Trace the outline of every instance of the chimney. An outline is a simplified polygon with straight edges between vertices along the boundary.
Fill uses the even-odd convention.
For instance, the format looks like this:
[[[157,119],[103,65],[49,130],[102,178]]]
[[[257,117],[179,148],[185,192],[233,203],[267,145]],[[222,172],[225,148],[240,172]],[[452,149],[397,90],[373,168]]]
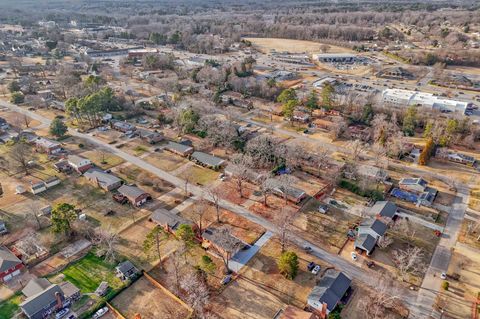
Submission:
[[[323,302],[320,316],[321,319],[326,319],[327,317],[327,305],[328,304],[324,303]]]
[[[58,311],[60,309],[63,308],[62,296],[61,295],[59,292],[55,292],[55,297],[57,302],[57,306],[56,307]]]

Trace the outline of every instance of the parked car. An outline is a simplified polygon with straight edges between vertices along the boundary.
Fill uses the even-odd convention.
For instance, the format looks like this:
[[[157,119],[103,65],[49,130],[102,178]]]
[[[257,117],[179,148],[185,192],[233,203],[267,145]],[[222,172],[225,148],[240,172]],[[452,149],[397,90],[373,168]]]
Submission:
[[[310,262],[307,266],[307,270],[310,271],[314,270],[312,269],[315,268],[316,264],[314,262]]]
[[[328,205],[324,204],[320,204],[318,208],[318,211],[323,214],[326,214],[329,208]]]
[[[317,275],[321,268],[320,265],[316,265],[312,270],[311,273],[315,275]]]
[[[227,275],[221,280],[221,284],[224,285],[228,284],[232,279],[232,276],[231,275]]]
[[[447,274],[444,272],[442,272],[440,276],[440,277],[442,280],[446,280],[447,278]]]
[[[64,317],[69,313],[70,309],[68,308],[62,308],[64,309],[60,309],[55,315],[55,319],[60,319]]]
[[[96,312],[95,313],[92,317],[93,319],[97,319],[101,317],[107,313],[108,313],[109,310],[108,307],[104,307],[100,309]]]
[[[352,260],[356,261],[358,258],[356,253],[355,252],[351,252],[351,256]]]

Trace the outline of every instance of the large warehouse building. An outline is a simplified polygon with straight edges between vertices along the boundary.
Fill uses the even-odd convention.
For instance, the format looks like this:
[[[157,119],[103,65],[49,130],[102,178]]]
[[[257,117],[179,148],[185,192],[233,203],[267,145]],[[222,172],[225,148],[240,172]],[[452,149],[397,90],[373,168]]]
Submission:
[[[313,55],[313,59],[320,61],[318,62],[329,63],[353,63],[357,61],[358,60],[357,56],[353,54],[343,53],[332,53],[330,54],[319,54]]]
[[[444,98],[428,93],[397,89],[385,89],[382,94],[383,103],[387,106],[398,107],[407,107],[411,105],[419,106],[443,112],[455,112],[463,114],[472,103],[468,102],[453,100]]]

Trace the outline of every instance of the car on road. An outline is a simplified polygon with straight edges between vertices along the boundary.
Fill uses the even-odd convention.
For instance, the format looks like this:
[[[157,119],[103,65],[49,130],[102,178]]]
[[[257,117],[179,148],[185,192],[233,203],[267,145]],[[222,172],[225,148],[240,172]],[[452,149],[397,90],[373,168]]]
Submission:
[[[321,268],[320,265],[316,265],[312,270],[311,273],[315,275],[317,275]]]
[[[447,274],[444,272],[442,272],[440,276],[441,279],[443,280],[447,279]]]
[[[355,252],[351,252],[351,257],[353,261],[356,261],[358,258],[357,254]]]
[[[304,251],[308,253],[311,253],[312,249],[310,246],[304,246]]]
[[[108,313],[109,309],[108,307],[104,307],[100,309],[96,312],[95,313],[92,317],[93,319],[97,319],[101,317],[107,313]]]

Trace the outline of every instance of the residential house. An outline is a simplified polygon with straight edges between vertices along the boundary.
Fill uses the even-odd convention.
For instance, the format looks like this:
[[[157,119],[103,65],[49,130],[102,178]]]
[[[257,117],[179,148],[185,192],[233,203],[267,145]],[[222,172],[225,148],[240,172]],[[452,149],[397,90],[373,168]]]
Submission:
[[[57,172],[65,173],[69,173],[71,172],[73,168],[72,167],[67,160],[63,159],[53,164],[54,168]]]
[[[185,157],[191,155],[194,151],[193,147],[186,145],[170,141],[164,147],[164,149],[171,152]]]
[[[217,170],[225,164],[226,162],[224,159],[211,155],[201,152],[196,151],[191,155],[191,159],[198,164],[202,166]]]
[[[118,188],[122,185],[122,180],[114,175],[105,172],[99,169],[91,168],[85,172],[83,176],[90,182],[95,185],[105,190],[106,191],[110,191],[114,190]]]
[[[47,100],[53,99],[54,96],[52,91],[50,90],[39,90],[38,92],[37,90],[37,95],[41,97],[42,99]]]
[[[154,222],[165,230],[165,231],[173,234],[178,229],[180,225],[184,224],[193,226],[194,224],[190,221],[163,208],[159,208],[153,212],[150,218],[151,221]]]
[[[307,112],[301,111],[294,111],[293,113],[292,120],[304,123],[306,123],[310,121],[310,116]]]
[[[6,247],[4,246],[0,246],[0,282],[6,282],[10,280],[14,277],[20,275],[24,265],[21,260]]]
[[[388,224],[389,223],[395,219],[397,211],[397,207],[395,203],[388,201],[377,201],[370,209],[370,214],[383,221]]]
[[[33,142],[37,151],[51,155],[56,154],[62,150],[61,144],[55,141],[45,138],[41,137],[37,137]]]
[[[316,310],[324,316],[327,315],[334,310],[351,289],[351,284],[352,280],[343,273],[332,269],[328,269],[312,290],[308,297],[307,302],[308,306]]]
[[[144,140],[150,144],[155,144],[163,140],[164,138],[163,134],[144,129],[138,129],[137,132],[139,133],[139,137]]]
[[[31,182],[31,190],[32,194],[36,195],[43,192],[47,190],[47,186],[46,185],[43,181],[38,181],[40,182]]]
[[[218,228],[213,228],[209,227],[202,232],[202,247],[207,249],[212,248],[218,253],[223,255],[227,259],[232,257],[239,251],[247,245],[242,241],[229,233],[224,232]]]
[[[68,155],[67,160],[69,165],[76,171],[81,174],[85,173],[88,170],[93,167],[93,163],[88,159],[77,155]]]
[[[59,184],[60,184],[61,180],[57,177],[55,176],[47,178],[44,182],[47,189],[48,189]]]
[[[146,201],[151,199],[151,195],[136,186],[124,185],[122,185],[117,191],[122,195],[128,199],[128,200],[133,206],[138,207],[144,204]]]
[[[249,109],[253,109],[253,102],[247,99],[241,94],[237,92],[226,92],[221,95],[220,98],[223,103],[227,105],[230,104],[235,106],[244,108]]]
[[[281,187],[283,186],[278,186],[273,189],[273,194],[283,198],[286,196],[287,200],[288,200],[296,204],[300,203],[303,199],[307,197],[307,194],[302,190],[293,186]]]
[[[473,166],[477,160],[473,157],[465,154],[454,152],[450,150],[446,150],[445,148],[438,148],[436,152],[435,156],[452,162],[463,164],[469,166]]]
[[[117,277],[124,281],[129,280],[137,276],[139,272],[139,270],[128,260],[125,261],[121,263],[115,268]]]
[[[63,282],[57,285],[50,283],[47,279],[41,278],[37,278],[31,280],[22,291],[26,298],[20,305],[20,307],[27,318],[32,319],[43,319],[49,317],[57,311],[61,309],[69,307],[71,304],[80,298],[80,290],[69,282]]]
[[[136,127],[128,122],[117,121],[112,123],[112,128],[123,133],[132,132],[136,130]]]
[[[411,192],[413,192],[419,194],[424,192],[427,187],[427,183],[424,179],[420,178],[402,178],[399,183],[399,187],[404,190]]]
[[[375,246],[379,240],[382,240],[388,228],[387,224],[379,219],[367,219],[361,223],[358,227],[357,237],[354,243],[355,249],[363,250],[369,255],[374,251]]]
[[[384,169],[369,165],[365,165],[361,164],[357,168],[355,172],[344,172],[344,176],[349,179],[354,180],[356,180],[358,175],[359,176],[373,180],[377,182],[385,182],[389,179],[388,173]]]

